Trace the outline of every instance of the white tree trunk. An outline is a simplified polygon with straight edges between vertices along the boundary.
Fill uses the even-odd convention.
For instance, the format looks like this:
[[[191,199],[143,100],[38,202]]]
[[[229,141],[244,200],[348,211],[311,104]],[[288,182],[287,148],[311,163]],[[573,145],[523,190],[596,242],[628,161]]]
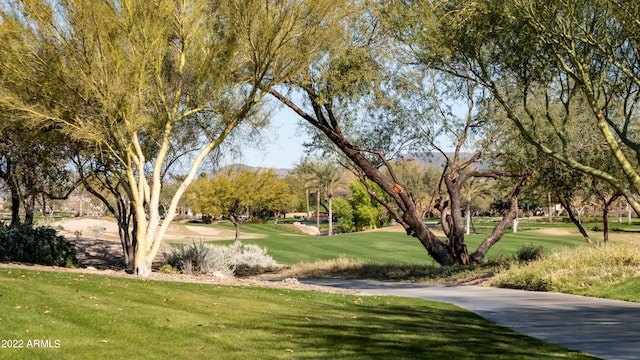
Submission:
[[[468,235],[470,234],[471,214],[471,210],[470,207],[468,207],[466,208],[465,219],[465,234]]]
[[[552,223],[553,221],[553,206],[551,202],[551,193],[548,193],[548,212],[549,210],[548,219],[549,223]]]

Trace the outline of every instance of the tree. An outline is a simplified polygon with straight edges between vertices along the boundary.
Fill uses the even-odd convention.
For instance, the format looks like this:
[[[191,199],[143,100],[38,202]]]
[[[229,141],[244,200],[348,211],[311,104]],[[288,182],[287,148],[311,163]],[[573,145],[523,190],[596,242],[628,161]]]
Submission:
[[[354,217],[352,205],[349,201],[339,197],[337,197],[333,202],[334,213],[338,219],[338,223],[337,227],[339,231],[346,233],[353,231],[355,225],[354,222]]]
[[[487,114],[471,112],[461,122],[455,121],[451,128],[457,130],[457,149],[443,178],[448,193],[451,223],[444,226],[448,240],[441,240],[427,228],[412,196],[405,188],[396,174],[391,160],[413,149],[419,149],[425,144],[434,144],[441,123],[428,120],[443,117],[454,119],[452,111],[443,111],[436,101],[439,81],[444,77],[432,79],[418,74],[401,59],[394,59],[389,56],[398,52],[388,37],[385,24],[380,21],[375,4],[362,4],[358,12],[354,10],[343,26],[332,31],[340,41],[339,46],[329,49],[325,57],[300,74],[297,81],[268,88],[269,93],[288,107],[314,128],[315,145],[324,141],[323,151],[341,153],[372,197],[412,236],[416,237],[434,259],[443,265],[466,264],[472,262],[482,262],[489,248],[497,242],[517,211],[517,205],[512,205],[494,231],[470,257],[467,251],[462,220],[460,191],[465,181],[471,177],[521,176],[525,179],[515,185],[510,203],[515,204],[519,192],[526,182],[527,174],[517,174],[499,170],[483,171],[465,171],[480,158],[485,150],[480,143],[478,151],[469,159],[461,158],[461,148],[474,133],[484,134],[485,117],[479,116]],[[468,99],[469,109],[475,109],[474,101],[478,95],[469,83],[460,85],[459,82],[451,87],[464,99]],[[306,104],[292,96],[293,91],[304,94]],[[379,187],[380,193],[375,192],[371,183]],[[478,107],[484,110],[491,110],[488,105]],[[358,223],[358,213],[354,212],[354,217]]]
[[[377,203],[375,198],[370,194],[373,193],[378,194],[375,196],[382,196],[381,191],[373,184],[369,183],[366,185],[359,181],[355,181],[351,183],[350,187],[352,194],[352,198],[350,202],[352,210],[354,226],[357,231],[376,229],[381,225],[380,218],[383,210],[381,205]]]
[[[570,219],[574,224],[585,239],[589,245],[594,245],[586,230],[582,224],[580,210],[577,217],[574,205],[577,199],[588,199],[589,195],[584,185],[589,181],[588,177],[584,174],[571,169],[562,163],[555,161],[551,161],[548,167],[547,166],[538,173],[534,182],[545,192],[557,199],[566,211]]]
[[[638,164],[640,145],[637,102],[640,79],[636,70],[639,58],[637,34],[640,27],[635,20],[640,16],[640,5],[633,1],[612,2],[596,0],[582,1],[539,1],[523,0],[502,2],[488,1],[392,1],[388,9],[389,18],[395,23],[397,36],[413,56],[428,69],[436,69],[477,83],[490,91],[503,108],[507,116],[528,142],[536,147],[538,151],[579,171],[605,181],[618,192],[623,194],[637,213],[640,205],[633,195],[640,194],[640,176]],[[595,146],[610,153],[621,172],[621,177],[580,161],[574,151]],[[581,125],[593,130],[581,132]]]
[[[79,140],[92,145],[96,157],[108,163],[131,207],[132,228],[121,228],[121,237],[125,232],[133,239],[130,256],[124,256],[134,261],[133,269],[139,276],[147,276],[181,198],[207,156],[217,149],[245,120],[260,116],[257,106],[264,95],[261,89],[289,79],[309,60],[322,55],[318,50],[326,46],[324,26],[333,22],[338,13],[332,1],[229,1],[214,3],[204,0],[179,1],[109,1],[75,0],[68,1],[10,0],[0,10],[3,21],[0,36],[4,44],[1,51],[3,88],[0,104],[22,115],[25,120],[54,123]],[[159,211],[163,178],[177,162],[178,157],[184,159],[185,177],[176,191],[162,220]],[[21,89],[33,88],[38,97],[27,97]],[[129,224],[119,221],[121,227]]]
[[[323,162],[319,163],[311,163],[311,183],[317,187],[319,193],[324,191],[328,204],[327,208],[329,225],[328,236],[333,235],[333,207],[332,209],[334,192],[338,186],[340,186],[342,182],[343,170],[341,167],[330,162]]]
[[[234,240],[238,243],[242,223],[249,219],[254,213],[269,211],[277,214],[290,203],[290,194],[287,183],[278,177],[273,170],[256,170],[248,168],[230,167],[224,171],[211,178],[202,177],[196,181],[194,188],[190,192],[189,196],[196,210],[204,214],[215,216],[222,216],[230,220],[234,225],[236,231]]]
[[[292,209],[297,197],[291,192],[291,191],[287,182],[279,176],[272,170],[262,170],[257,174],[261,181],[260,186],[260,192],[258,196],[259,201],[258,208],[254,210],[254,213],[259,212],[269,216],[273,215],[274,219],[274,224],[277,224],[280,216],[285,214]]]
[[[31,129],[16,121],[6,119],[0,131],[0,177],[5,183],[11,194],[11,225],[17,225],[20,221],[20,208],[24,208],[24,224],[33,225],[36,203],[39,198],[44,209],[48,200],[59,200],[66,199],[76,186],[73,176],[68,166],[68,162],[72,154],[74,144],[65,136],[55,129],[48,128],[42,129]],[[11,117],[10,113],[5,116]]]
[[[435,208],[435,200],[438,194],[437,190],[441,172],[441,170],[432,165],[426,165],[422,164],[416,159],[400,159],[393,162],[392,165],[397,177],[404,186],[406,191],[410,193],[416,204],[418,213],[425,217],[427,213],[433,215]]]
[[[306,215],[307,219],[311,218],[310,205],[310,191],[313,186],[313,179],[312,162],[309,157],[305,157],[295,164],[292,172],[290,176],[293,182],[298,184],[302,184],[305,192],[305,203]]]

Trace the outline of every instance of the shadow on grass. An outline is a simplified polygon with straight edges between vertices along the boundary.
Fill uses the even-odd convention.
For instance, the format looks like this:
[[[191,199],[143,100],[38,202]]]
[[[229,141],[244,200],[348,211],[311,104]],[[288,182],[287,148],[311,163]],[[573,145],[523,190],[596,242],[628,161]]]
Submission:
[[[384,263],[376,263],[345,259],[335,259],[337,260],[319,261],[311,264],[301,263],[271,274],[265,274],[261,277],[268,279],[282,279],[292,277],[303,279],[317,278],[358,279],[385,281],[426,282],[434,283],[467,284],[481,281],[510,266],[507,260],[491,262],[479,265],[465,265],[444,267],[432,265]]]
[[[321,359],[372,359],[494,359],[498,358],[511,359],[590,359],[591,357],[539,341],[487,322],[478,316],[452,306],[444,304],[428,307],[411,307],[391,305],[388,297],[359,299],[363,303],[349,309],[353,310],[348,317],[341,317],[339,308],[326,306],[321,313],[301,319],[295,316],[277,315],[278,321],[264,325],[264,330],[280,333],[286,333],[289,348],[295,357]]]

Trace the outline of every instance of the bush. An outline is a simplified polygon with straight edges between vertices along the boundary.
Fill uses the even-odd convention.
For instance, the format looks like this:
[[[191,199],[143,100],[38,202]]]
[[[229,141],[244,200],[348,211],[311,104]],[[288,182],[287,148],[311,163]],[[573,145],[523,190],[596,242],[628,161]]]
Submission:
[[[48,227],[35,227],[28,225],[21,224],[12,226],[0,225],[0,260],[5,261],[12,261],[64,267],[77,266],[78,263],[73,245],[61,236],[57,236],[56,230]]]
[[[176,274],[180,274],[180,271],[172,266],[168,264],[164,264],[158,271],[159,273]]]
[[[196,275],[209,275],[218,272],[226,276],[232,276],[236,274],[243,275],[249,274],[260,270],[274,268],[277,264],[266,252],[266,250],[254,245],[245,245],[238,243],[227,247],[210,245],[200,242],[172,249],[171,253],[165,258],[165,263],[185,274]]]
[[[555,252],[538,261],[522,264],[500,273],[490,282],[491,286],[514,288],[529,290],[538,290],[568,292],[578,289],[604,285],[623,281],[627,278],[637,276],[640,265],[640,248],[632,244],[611,244],[607,246],[584,246]]]
[[[522,262],[526,262],[538,260],[542,259],[544,256],[544,250],[543,246],[536,246],[532,244],[527,244],[529,245],[524,245],[519,248],[518,249],[515,256],[518,261]]]

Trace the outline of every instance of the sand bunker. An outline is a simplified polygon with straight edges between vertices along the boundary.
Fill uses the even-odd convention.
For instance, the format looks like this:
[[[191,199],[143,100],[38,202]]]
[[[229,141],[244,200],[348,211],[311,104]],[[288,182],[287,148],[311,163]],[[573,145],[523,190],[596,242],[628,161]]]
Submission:
[[[74,218],[52,223],[51,226],[60,230],[60,233],[67,236],[72,235],[76,237],[115,240],[119,239],[117,223],[113,219],[79,218]],[[230,230],[218,229],[209,226],[205,226],[182,224],[175,223],[170,226],[164,239],[169,242],[191,242],[206,241],[233,240],[235,236],[235,232]],[[250,234],[241,232],[241,239],[261,238],[265,236],[261,234]]]

